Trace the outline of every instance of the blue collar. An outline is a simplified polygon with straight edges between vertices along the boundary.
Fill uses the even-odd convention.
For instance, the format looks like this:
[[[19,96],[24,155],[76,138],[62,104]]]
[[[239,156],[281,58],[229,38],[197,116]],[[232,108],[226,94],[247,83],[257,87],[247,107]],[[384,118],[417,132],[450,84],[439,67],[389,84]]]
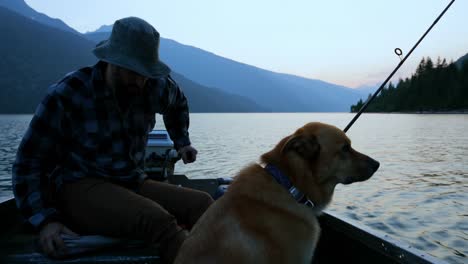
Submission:
[[[314,207],[314,204],[301,192],[294,186],[287,176],[280,171],[276,166],[271,164],[267,164],[264,169],[282,186],[289,191],[289,192],[298,203],[304,204],[310,207]]]
[[[289,190],[293,185],[292,183],[287,176],[282,173],[277,167],[271,164],[267,164],[264,169],[271,175],[273,176],[278,183],[284,187]]]

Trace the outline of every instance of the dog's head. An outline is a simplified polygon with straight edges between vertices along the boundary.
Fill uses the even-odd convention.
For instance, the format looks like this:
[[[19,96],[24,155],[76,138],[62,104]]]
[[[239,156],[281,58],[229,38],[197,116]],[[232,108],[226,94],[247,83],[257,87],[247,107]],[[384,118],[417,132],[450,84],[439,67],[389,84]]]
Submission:
[[[285,138],[271,151],[262,156],[263,163],[272,163],[279,167],[291,180],[296,187],[314,201],[313,196],[327,204],[331,198],[335,187],[337,183],[348,184],[369,179],[379,167],[379,162],[355,150],[351,146],[351,142],[344,132],[337,127],[317,122],[307,124],[298,130],[293,134]]]

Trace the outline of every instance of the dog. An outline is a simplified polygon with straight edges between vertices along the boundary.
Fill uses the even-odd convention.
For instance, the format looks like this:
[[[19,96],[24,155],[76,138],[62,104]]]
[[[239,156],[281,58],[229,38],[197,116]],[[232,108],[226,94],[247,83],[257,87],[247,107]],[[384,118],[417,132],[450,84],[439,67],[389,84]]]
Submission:
[[[370,178],[379,167],[379,162],[353,149],[350,140],[343,131],[334,126],[317,122],[313,122],[301,127],[293,134],[283,139],[270,151],[262,155],[259,164],[252,164],[241,170],[228,188],[225,194],[212,205],[198,221],[181,247],[175,261],[176,264],[197,263],[209,264],[213,263],[250,263],[255,264],[270,263],[311,263],[320,233],[320,229],[317,217],[331,200],[336,185],[364,181]]]

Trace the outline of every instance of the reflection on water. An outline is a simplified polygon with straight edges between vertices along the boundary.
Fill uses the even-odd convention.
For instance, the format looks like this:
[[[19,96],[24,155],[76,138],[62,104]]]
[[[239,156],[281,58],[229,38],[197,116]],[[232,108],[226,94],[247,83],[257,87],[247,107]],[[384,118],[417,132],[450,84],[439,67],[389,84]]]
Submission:
[[[467,263],[468,249],[468,115],[364,114],[348,132],[354,148],[380,161],[381,165],[379,171],[367,182],[337,187],[333,201],[328,209],[347,218],[393,236],[397,240],[404,241],[437,257],[456,263]],[[311,114],[191,114],[191,138],[194,145],[199,151],[197,162],[189,165],[178,164],[177,171],[196,178],[211,177],[215,178],[233,176],[248,163],[256,162],[261,154],[271,149],[279,140],[307,122],[318,121],[329,123],[344,128],[354,115],[344,113],[315,113]],[[3,133],[0,137],[0,185],[1,195],[11,196],[10,172],[17,146],[31,116],[0,116],[0,128]],[[157,128],[162,128],[162,122],[159,117]]]
[[[20,141],[29,123],[31,116],[29,115],[0,115],[0,132],[1,130],[0,139],[0,199],[12,196],[11,187],[11,166],[15,158],[17,148]]]

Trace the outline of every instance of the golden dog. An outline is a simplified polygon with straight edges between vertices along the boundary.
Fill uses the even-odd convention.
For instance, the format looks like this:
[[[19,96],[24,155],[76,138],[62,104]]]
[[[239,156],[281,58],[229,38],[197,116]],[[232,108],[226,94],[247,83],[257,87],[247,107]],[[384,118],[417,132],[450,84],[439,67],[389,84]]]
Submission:
[[[210,207],[193,228],[189,236],[182,246],[175,261],[176,264],[197,263],[250,263],[255,264],[270,263],[311,263],[320,232],[317,216],[331,200],[335,186],[339,183],[348,184],[369,179],[378,168],[380,164],[371,158],[352,149],[350,141],[343,131],[333,126],[316,122],[307,124],[279,142],[274,149],[261,156],[262,165],[253,164],[241,170],[225,194]],[[303,201],[311,201],[312,206],[305,206]]]

